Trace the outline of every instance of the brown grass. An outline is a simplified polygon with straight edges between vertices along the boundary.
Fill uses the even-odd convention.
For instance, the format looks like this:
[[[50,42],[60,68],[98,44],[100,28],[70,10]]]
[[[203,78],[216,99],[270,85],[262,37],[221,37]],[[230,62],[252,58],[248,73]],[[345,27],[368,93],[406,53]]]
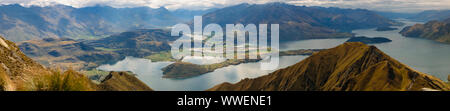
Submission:
[[[3,70],[4,69],[0,68],[0,91],[5,91],[9,88],[6,87],[8,87],[8,83],[7,80],[8,82],[7,78],[8,78],[6,74]]]
[[[4,91],[5,89],[5,82],[2,77],[1,79],[0,77],[0,91]]]
[[[52,74],[47,74],[35,79],[33,82],[33,86],[31,90],[38,91],[93,91],[95,90],[94,85],[87,77],[77,72],[72,70],[69,70],[63,73],[60,73],[60,71],[52,71]]]

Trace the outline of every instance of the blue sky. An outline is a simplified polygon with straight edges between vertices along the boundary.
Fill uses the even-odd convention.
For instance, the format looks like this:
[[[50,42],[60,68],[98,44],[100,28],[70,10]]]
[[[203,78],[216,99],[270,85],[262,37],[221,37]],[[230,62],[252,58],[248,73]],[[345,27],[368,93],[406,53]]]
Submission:
[[[75,7],[83,7],[97,5],[106,5],[115,7],[119,8],[124,7],[131,7],[146,6],[154,8],[165,7],[171,10],[182,8],[185,9],[192,9],[196,10],[200,9],[217,8],[243,3],[260,4],[270,2],[284,2],[297,5],[316,6],[332,7],[351,8],[361,8],[373,10],[383,11],[406,12],[417,12],[425,10],[435,10],[450,9],[450,0],[0,0],[0,4],[12,4],[16,3],[21,4],[25,6],[35,5],[42,6],[47,6],[56,4],[60,4],[69,5]]]

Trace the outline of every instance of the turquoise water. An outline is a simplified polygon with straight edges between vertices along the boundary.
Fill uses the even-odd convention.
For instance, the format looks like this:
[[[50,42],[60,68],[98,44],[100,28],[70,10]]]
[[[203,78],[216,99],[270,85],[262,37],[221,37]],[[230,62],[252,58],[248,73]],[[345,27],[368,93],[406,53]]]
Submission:
[[[262,76],[274,71],[275,70],[268,71],[260,70],[260,63],[249,63],[217,69],[216,71],[195,77],[186,79],[172,79],[162,78],[162,68],[172,63],[173,62],[151,62],[150,60],[130,57],[127,58],[113,65],[104,65],[99,67],[98,69],[110,71],[130,71],[138,75],[138,78],[143,81],[155,90],[168,91],[178,91],[191,90],[198,91],[207,89],[224,82],[235,83],[245,78],[254,78]],[[405,23],[405,26],[398,26],[399,30],[379,32],[372,29],[355,30],[352,32],[360,36],[377,37],[386,37],[394,41],[389,43],[376,44],[377,47],[392,57],[409,66],[419,71],[432,75],[441,79],[446,80],[448,74],[450,74],[450,45],[436,42],[429,40],[414,38],[408,38],[401,36],[398,32],[404,27],[418,23],[405,20],[398,20]],[[314,40],[308,40],[289,42],[280,44],[280,48],[283,50],[306,49],[320,49],[331,48],[343,43],[348,39],[316,39]],[[308,56],[286,56],[280,58],[280,65],[279,69],[292,65],[306,58]],[[213,60],[203,61],[193,58],[184,61],[200,64],[208,64],[220,62],[224,60]]]

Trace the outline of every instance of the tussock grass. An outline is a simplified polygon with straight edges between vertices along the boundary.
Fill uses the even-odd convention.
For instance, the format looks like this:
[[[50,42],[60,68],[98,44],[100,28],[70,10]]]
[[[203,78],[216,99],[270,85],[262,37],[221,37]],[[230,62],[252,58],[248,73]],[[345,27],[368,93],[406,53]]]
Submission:
[[[6,75],[6,74],[1,68],[0,70],[0,91],[4,91],[8,89],[5,88],[7,87],[7,83],[6,78],[7,80]]]
[[[4,91],[5,89],[5,82],[1,77],[0,79],[0,91]]]
[[[95,90],[93,86],[94,86],[89,79],[85,76],[77,72],[72,70],[69,70],[63,73],[60,73],[60,71],[54,71],[53,70],[51,74],[44,75],[38,78],[37,78],[33,81],[33,85],[34,87],[30,90],[39,91],[93,91]]]

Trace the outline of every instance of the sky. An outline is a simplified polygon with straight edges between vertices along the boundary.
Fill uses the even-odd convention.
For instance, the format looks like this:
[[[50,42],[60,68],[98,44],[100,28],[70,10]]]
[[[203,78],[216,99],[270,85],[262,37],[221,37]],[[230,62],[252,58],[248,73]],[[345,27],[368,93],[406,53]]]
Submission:
[[[0,4],[20,4],[24,6],[29,6],[33,5],[42,6],[49,6],[57,4],[62,4],[72,6],[77,8],[98,5],[105,5],[114,7],[118,8],[129,7],[133,7],[146,6],[154,8],[165,7],[170,10],[183,9],[189,9],[196,10],[214,8],[220,8],[233,5],[244,3],[257,4],[261,4],[271,2],[283,2],[296,5],[303,6],[318,6],[329,7],[352,8],[359,8],[379,11],[402,12],[419,12],[425,10],[437,10],[450,9],[450,0],[0,0]]]

